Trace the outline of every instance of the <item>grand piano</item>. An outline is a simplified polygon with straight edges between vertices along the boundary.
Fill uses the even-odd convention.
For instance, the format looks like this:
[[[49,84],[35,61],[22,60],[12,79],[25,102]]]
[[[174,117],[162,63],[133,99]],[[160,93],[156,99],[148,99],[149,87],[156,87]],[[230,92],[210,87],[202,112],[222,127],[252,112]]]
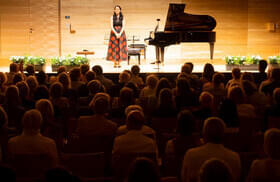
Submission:
[[[149,38],[145,39],[147,44],[156,46],[156,59],[157,59],[156,63],[164,63],[164,48],[169,45],[178,44],[182,42],[208,42],[210,46],[210,59],[213,59],[214,45],[216,38],[216,32],[212,31],[216,26],[216,21],[213,17],[206,15],[195,15],[184,13],[185,4],[169,4],[169,8],[166,22],[164,31],[157,31],[158,24],[154,32],[151,33]]]

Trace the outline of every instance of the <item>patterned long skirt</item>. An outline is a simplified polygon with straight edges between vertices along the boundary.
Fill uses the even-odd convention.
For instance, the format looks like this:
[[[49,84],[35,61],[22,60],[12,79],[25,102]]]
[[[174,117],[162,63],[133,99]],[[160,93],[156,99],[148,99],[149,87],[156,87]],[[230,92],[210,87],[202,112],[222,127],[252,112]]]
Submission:
[[[126,61],[128,56],[127,55],[127,43],[125,31],[124,30],[119,39],[117,39],[117,38],[113,31],[111,29],[111,31],[108,48],[107,56],[106,60]],[[117,33],[119,33],[120,32],[122,27],[120,26],[116,26],[114,27]]]

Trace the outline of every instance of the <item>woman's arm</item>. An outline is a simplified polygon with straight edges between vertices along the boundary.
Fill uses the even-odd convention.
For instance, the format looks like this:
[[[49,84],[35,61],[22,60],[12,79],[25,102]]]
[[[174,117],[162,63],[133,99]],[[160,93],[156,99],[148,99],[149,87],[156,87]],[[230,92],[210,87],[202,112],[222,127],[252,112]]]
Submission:
[[[113,15],[111,18],[111,29],[118,38],[118,33],[115,31],[113,23]]]
[[[122,24],[122,28],[119,35],[121,36],[125,28],[125,19],[123,17]]]

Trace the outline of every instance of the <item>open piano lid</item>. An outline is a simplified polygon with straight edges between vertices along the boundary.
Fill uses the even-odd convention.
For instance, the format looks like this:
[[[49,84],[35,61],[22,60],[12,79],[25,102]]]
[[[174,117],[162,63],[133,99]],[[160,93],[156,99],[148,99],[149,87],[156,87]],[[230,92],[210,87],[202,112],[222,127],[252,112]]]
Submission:
[[[165,27],[165,31],[212,31],[216,26],[216,20],[212,17],[208,15],[194,15],[186,13],[184,13],[185,5],[186,4],[169,4],[169,8],[166,21]]]

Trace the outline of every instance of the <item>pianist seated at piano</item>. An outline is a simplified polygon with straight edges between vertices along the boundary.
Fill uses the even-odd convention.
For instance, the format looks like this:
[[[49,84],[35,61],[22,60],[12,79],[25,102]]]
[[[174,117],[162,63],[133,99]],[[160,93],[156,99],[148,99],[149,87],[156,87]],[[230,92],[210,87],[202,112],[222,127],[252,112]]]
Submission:
[[[179,44],[182,42],[204,42],[209,43],[210,47],[210,59],[213,59],[214,45],[216,38],[216,32],[212,31],[216,26],[216,21],[213,17],[206,15],[195,15],[184,13],[185,4],[169,4],[169,8],[168,12],[165,26],[164,31],[157,31],[158,24],[154,32],[151,33],[149,38],[145,39],[147,44],[156,46],[156,63],[164,63],[164,53],[165,47],[175,44]],[[159,19],[156,20],[159,22]]]

